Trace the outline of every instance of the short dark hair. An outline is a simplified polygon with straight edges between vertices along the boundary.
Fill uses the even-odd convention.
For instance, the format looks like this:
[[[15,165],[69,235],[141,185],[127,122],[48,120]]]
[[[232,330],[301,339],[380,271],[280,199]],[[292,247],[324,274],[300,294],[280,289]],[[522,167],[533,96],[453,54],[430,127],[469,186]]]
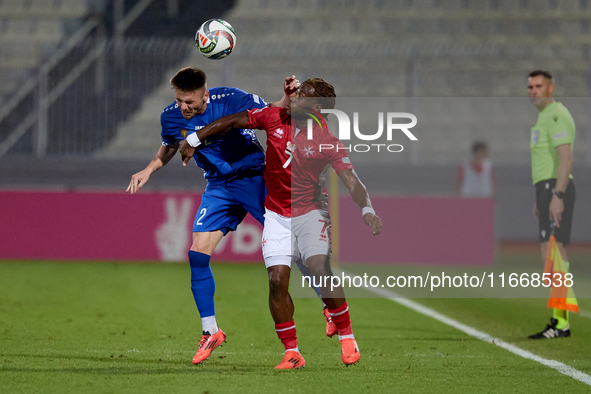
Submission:
[[[316,96],[324,98],[320,103],[324,109],[333,109],[335,106],[335,101],[336,95],[334,87],[330,84],[325,81],[321,78],[310,78],[303,82],[310,84],[314,88]]]
[[[472,147],[472,153],[474,154],[481,150],[488,150],[488,146],[486,142],[480,141],[478,141],[474,143]]]
[[[553,78],[551,72],[539,69],[537,70],[535,70],[529,73],[528,77],[531,78],[536,77],[541,75],[542,76],[551,81],[552,81]]]
[[[204,87],[206,83],[206,77],[205,73],[201,70],[193,67],[185,67],[177,72],[171,79],[170,82],[174,88],[183,91],[187,92],[191,92],[200,89]]]

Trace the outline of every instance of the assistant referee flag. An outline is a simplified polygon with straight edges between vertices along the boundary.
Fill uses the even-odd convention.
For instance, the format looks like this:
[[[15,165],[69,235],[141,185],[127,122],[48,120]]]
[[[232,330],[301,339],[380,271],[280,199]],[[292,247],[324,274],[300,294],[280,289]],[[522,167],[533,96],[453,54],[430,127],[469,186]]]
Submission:
[[[564,262],[558,249],[555,236],[552,234],[549,238],[549,244],[545,263],[544,274],[550,274],[551,286],[550,297],[548,303],[549,308],[564,310],[574,312],[580,312],[578,305],[572,286],[572,277],[570,281],[565,277],[569,270],[569,263]],[[571,286],[566,286],[567,282]]]

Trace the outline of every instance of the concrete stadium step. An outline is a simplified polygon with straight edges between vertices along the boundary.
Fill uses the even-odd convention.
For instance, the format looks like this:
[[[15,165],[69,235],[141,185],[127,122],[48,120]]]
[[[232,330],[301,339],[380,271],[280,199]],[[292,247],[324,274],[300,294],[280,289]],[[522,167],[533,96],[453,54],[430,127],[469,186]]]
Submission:
[[[4,16],[11,17],[35,17],[52,18],[56,19],[81,17],[85,15],[88,9],[87,1],[77,0],[31,0],[27,1],[23,0],[2,0],[0,3],[0,17]]]

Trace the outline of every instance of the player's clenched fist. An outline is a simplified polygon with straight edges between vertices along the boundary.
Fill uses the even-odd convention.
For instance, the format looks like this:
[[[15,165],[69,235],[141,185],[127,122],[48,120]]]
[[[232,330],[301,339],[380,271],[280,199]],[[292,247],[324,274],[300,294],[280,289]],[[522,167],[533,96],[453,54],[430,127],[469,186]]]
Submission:
[[[192,157],[193,157],[195,150],[195,148],[190,145],[187,141],[186,139],[182,141],[181,140],[179,147],[179,151],[181,154],[181,158],[183,162],[183,166],[186,166],[189,162]]]
[[[382,227],[382,223],[381,218],[371,213],[366,213],[363,217],[363,222],[372,227],[373,233],[373,235],[379,235],[381,232]]]
[[[300,86],[300,81],[296,79],[296,78],[293,74],[291,77],[287,77],[284,82],[284,90],[285,94],[289,97],[292,97],[296,93]]]

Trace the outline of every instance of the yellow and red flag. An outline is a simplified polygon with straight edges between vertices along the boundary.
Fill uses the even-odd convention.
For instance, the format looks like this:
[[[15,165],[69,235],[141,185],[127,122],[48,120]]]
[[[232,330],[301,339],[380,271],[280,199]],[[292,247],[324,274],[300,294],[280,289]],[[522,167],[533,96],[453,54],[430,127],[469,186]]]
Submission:
[[[548,303],[549,308],[564,310],[574,312],[580,312],[578,305],[572,286],[572,276],[570,278],[565,277],[569,270],[568,263],[563,262],[557,243],[555,236],[550,235],[544,270],[544,279],[550,274],[551,286],[550,297]]]

